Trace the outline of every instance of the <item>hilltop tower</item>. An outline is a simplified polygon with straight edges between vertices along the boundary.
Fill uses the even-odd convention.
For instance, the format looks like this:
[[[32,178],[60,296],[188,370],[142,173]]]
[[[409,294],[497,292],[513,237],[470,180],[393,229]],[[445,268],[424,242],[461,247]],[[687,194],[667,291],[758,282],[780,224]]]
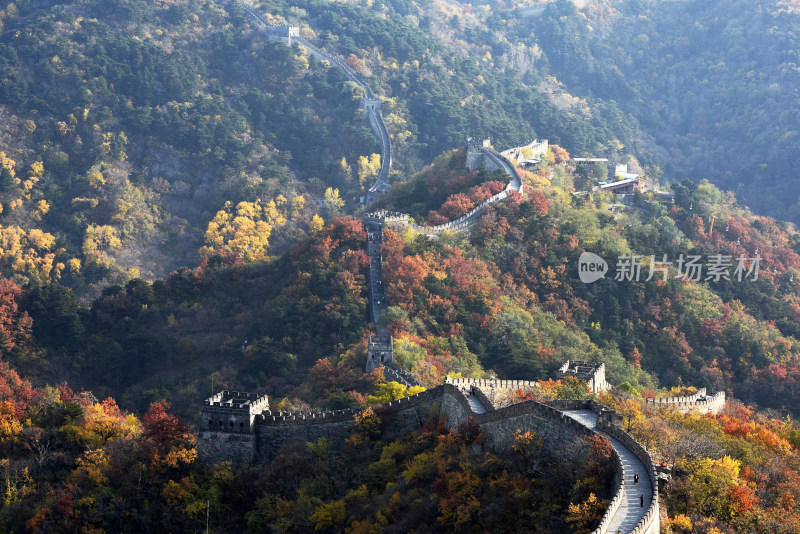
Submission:
[[[287,46],[291,46],[293,38],[299,38],[299,27],[295,26],[268,26],[265,31],[269,40],[281,42]]]
[[[239,433],[252,433],[256,416],[269,409],[268,395],[224,390],[205,400],[201,411],[203,423],[201,425],[202,430],[214,432]]]

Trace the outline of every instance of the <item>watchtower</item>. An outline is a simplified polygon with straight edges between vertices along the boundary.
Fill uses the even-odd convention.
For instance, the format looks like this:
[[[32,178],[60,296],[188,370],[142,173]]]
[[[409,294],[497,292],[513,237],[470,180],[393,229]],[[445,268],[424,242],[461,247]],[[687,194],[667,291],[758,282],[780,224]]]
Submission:
[[[598,393],[606,390],[610,387],[605,378],[605,364],[596,362],[572,361],[567,359],[567,362],[561,366],[557,373],[557,378],[561,379],[568,376],[587,382],[593,393]]]
[[[365,97],[361,99],[361,108],[365,110],[369,110],[380,111],[381,109],[381,100],[376,98],[369,98]]]
[[[365,372],[370,372],[387,364],[393,363],[393,338],[384,332],[383,335],[370,336],[368,347],[368,352]]]
[[[471,170],[475,170],[483,167],[484,161],[485,149],[491,147],[490,139],[486,139],[480,142],[468,137],[466,147],[467,154],[466,165],[467,169]]]
[[[295,26],[284,26],[269,26],[265,29],[268,39],[281,42],[287,46],[291,46],[292,42],[292,38],[299,38],[299,27]]]
[[[259,394],[224,390],[212,396],[205,401],[201,411],[203,422],[200,429],[215,432],[240,433],[252,433],[256,416],[269,409],[268,396]]]

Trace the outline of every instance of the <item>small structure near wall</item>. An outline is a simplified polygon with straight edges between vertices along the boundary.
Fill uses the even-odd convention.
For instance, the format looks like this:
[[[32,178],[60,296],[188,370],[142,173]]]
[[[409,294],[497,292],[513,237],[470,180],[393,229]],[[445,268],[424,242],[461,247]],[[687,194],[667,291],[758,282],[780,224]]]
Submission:
[[[288,26],[280,25],[278,26],[268,26],[265,31],[269,40],[281,42],[287,46],[291,46],[293,38],[299,38],[299,27],[295,26]]]
[[[630,179],[626,179],[612,182],[601,182],[591,190],[596,191],[611,192],[618,195],[621,194],[632,194],[640,188],[640,178],[634,178]]]
[[[580,380],[587,382],[593,394],[594,393],[599,393],[610,388],[610,385],[606,382],[605,375],[605,363],[589,362],[569,360],[559,368],[557,375],[558,380],[565,377],[574,377]]]
[[[206,400],[201,411],[203,423],[201,429],[206,431],[236,433],[248,433],[252,432],[256,416],[269,409],[268,396],[255,393],[249,393],[225,390],[214,395]]]

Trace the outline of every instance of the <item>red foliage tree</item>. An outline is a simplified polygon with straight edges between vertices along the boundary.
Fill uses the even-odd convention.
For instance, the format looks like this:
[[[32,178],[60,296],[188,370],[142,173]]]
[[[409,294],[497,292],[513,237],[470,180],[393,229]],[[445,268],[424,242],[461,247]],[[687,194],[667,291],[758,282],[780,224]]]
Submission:
[[[535,190],[529,194],[529,201],[535,213],[541,216],[544,216],[548,214],[550,206],[550,203],[546,196],[539,190]]]
[[[26,311],[20,312],[18,302],[23,293],[21,288],[8,279],[0,279],[0,354],[5,353],[20,344],[24,343],[30,338],[33,321]]]
[[[456,193],[458,194],[451,195],[439,210],[440,214],[450,220],[456,219],[466,214],[475,207],[475,203],[465,194],[461,193]]]
[[[363,63],[358,57],[351,53],[346,60],[347,65],[354,71],[358,73],[363,70]]]
[[[142,423],[144,430],[144,436],[158,448],[163,450],[173,444],[188,438],[188,429],[184,422],[177,417],[169,414],[170,404],[165,400],[150,403],[148,410],[142,419]]]

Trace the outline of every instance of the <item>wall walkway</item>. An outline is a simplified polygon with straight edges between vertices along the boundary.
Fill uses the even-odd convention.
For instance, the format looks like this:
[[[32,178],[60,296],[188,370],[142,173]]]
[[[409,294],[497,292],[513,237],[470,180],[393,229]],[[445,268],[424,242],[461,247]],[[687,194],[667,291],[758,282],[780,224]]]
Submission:
[[[380,193],[387,191],[390,187],[388,183],[388,174],[392,164],[392,151],[389,133],[381,113],[379,102],[368,83],[341,59],[317,47],[304,38],[298,36],[292,39],[304,47],[310,55],[321,61],[326,60],[329,64],[342,70],[347,78],[361,87],[364,92],[365,98],[364,109],[372,129],[381,144],[381,167],[376,182],[370,187],[367,197],[367,204],[372,203]],[[259,14],[248,6],[242,3],[246,13],[254,20],[270,29],[274,27]]]
[[[597,431],[609,439],[621,461],[622,469],[622,480],[599,529],[595,531],[599,534],[607,532],[614,533],[618,531],[622,532],[655,534],[659,532],[657,485],[654,465],[648,454],[639,445],[640,451],[634,451],[625,443],[613,435],[611,428],[618,429],[618,427],[598,427],[598,415],[594,411],[585,409],[563,411],[566,415]],[[642,450],[646,455],[644,461],[640,458]],[[634,481],[636,473],[639,477],[638,485]],[[605,432],[604,428],[612,432]]]
[[[420,394],[373,408],[392,420],[391,431],[404,432],[423,425],[423,414],[437,408],[439,417],[445,419],[452,429],[472,416],[490,437],[492,446],[500,451],[511,447],[515,429],[532,429],[545,440],[545,447],[554,456],[570,451],[575,455],[582,438],[597,433],[607,435],[614,448],[614,464],[617,477],[615,495],[596,533],[600,534],[619,531],[640,534],[656,534],[659,529],[657,482],[654,465],[648,452],[613,422],[613,418],[606,409],[596,403],[580,401],[560,401],[563,410],[530,401],[497,410],[479,388],[475,395],[465,395],[454,384],[446,384]],[[200,433],[197,450],[208,460],[250,457],[255,460],[267,458],[292,439],[313,440],[322,437],[339,437],[353,430],[355,409],[304,415],[273,413],[265,409],[254,421],[253,432],[229,433],[207,430]],[[434,237],[445,231],[463,231],[471,227],[486,207],[508,197],[511,191],[522,193],[523,185],[515,166],[504,156],[486,145],[482,153],[494,166],[504,169],[510,180],[503,191],[484,201],[459,219],[437,226],[420,226],[410,223],[408,215],[384,212],[368,214],[364,220],[369,258],[370,319],[376,326],[386,306],[380,250],[384,223],[392,221],[404,222],[417,232]],[[365,98],[362,104],[372,128],[381,145],[381,170],[367,197],[369,203],[389,187],[387,180],[392,161],[390,136],[380,112],[380,104],[369,85],[342,60],[324,51],[289,31],[288,35],[306,48],[309,54],[342,70],[348,79],[363,88]],[[376,335],[370,339],[367,367],[383,365],[389,377],[412,386],[415,380],[394,365],[391,338],[385,328],[376,327]],[[693,399],[657,399],[646,401],[648,405],[719,410],[725,401],[724,393],[708,398],[704,392]],[[245,5],[246,14],[261,24],[271,27],[265,19]],[[528,383],[517,381],[498,381],[510,388],[525,387]],[[638,485],[633,482],[635,472],[640,476]]]

